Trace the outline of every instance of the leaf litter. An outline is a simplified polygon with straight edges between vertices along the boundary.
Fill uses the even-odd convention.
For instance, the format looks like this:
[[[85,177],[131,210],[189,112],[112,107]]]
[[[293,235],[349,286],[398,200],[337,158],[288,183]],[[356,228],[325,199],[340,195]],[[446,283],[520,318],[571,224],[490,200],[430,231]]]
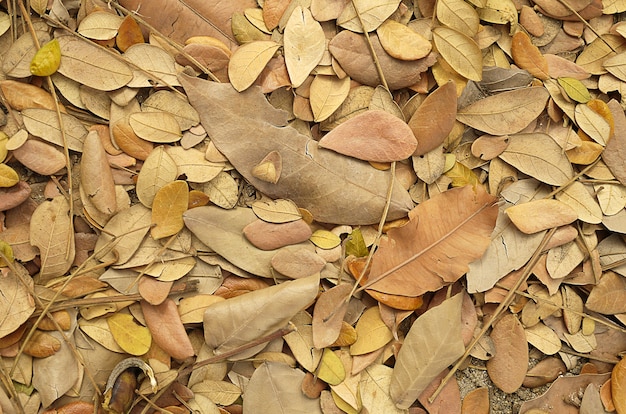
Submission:
[[[0,207],[0,307],[0,345],[3,367],[0,407],[6,413],[94,412],[101,405],[107,413],[148,412],[152,406],[171,412],[452,412],[625,412],[626,290],[626,215],[624,30],[620,18],[626,3],[579,1],[330,1],[238,0],[222,5],[198,1],[53,2],[0,2]]]

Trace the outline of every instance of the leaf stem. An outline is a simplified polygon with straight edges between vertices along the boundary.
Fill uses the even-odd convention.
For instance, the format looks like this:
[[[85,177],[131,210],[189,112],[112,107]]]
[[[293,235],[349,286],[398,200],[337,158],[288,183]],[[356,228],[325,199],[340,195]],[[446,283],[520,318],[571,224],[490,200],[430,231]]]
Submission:
[[[389,88],[381,66],[379,60],[375,51],[372,43],[361,16],[356,4],[355,0],[351,0],[352,5],[355,10],[356,15],[358,20],[361,25],[365,37],[372,56],[373,61],[382,84],[389,92]]]

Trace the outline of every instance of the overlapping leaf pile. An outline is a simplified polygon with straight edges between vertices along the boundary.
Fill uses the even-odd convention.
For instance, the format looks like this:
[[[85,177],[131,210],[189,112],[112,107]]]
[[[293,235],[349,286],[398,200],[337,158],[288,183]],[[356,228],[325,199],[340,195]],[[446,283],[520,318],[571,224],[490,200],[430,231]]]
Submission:
[[[281,0],[216,2],[192,1],[49,2],[30,0],[30,12],[22,2],[0,2],[0,87],[3,108],[0,137],[0,349],[2,373],[0,412],[91,413],[100,405],[106,412],[245,413],[470,413],[503,411],[577,413],[626,412],[626,328],[626,119],[623,94],[626,89],[626,29],[617,17],[626,10],[626,1],[396,0]],[[515,407],[494,406],[494,389],[479,388],[462,397],[455,373],[470,356],[484,365],[492,384],[504,393],[552,384],[542,396]]]

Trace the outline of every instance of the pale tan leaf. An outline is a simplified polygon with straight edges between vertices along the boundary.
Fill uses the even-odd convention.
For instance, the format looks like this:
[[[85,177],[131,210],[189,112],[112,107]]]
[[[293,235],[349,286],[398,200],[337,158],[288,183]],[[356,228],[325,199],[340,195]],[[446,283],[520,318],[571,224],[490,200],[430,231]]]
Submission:
[[[309,399],[301,392],[301,384],[304,378],[304,374],[301,370],[291,368],[285,364],[277,362],[266,362],[255,370],[246,388],[246,397],[243,404],[243,414],[250,414],[257,413],[260,407],[266,412],[305,413],[318,414],[322,413],[318,399]]]
[[[278,151],[271,151],[257,164],[252,168],[251,173],[252,176],[262,181],[274,184],[277,184],[280,179],[282,171],[282,157]]]
[[[610,138],[610,126],[606,119],[588,106],[584,104],[577,104],[575,110],[575,120],[578,125],[586,134],[600,145],[605,146]]]
[[[172,357],[179,360],[183,360],[194,355],[194,350],[180,318],[176,304],[172,299],[168,298],[160,305],[151,305],[145,301],[141,301],[141,307],[145,320],[147,326],[152,334],[153,341],[164,351]]]
[[[82,84],[98,90],[107,91],[121,88],[130,82],[133,76],[131,71],[127,64],[89,42],[76,37],[67,35],[68,36],[61,36],[57,38],[61,48],[61,64],[58,71],[65,76]]]
[[[571,241],[562,245],[552,248],[548,251],[548,255],[546,263],[546,268],[548,272],[553,279],[559,279],[568,276],[585,258],[585,254],[576,242]]]
[[[626,126],[626,116],[619,103],[612,99],[607,105],[608,105],[614,120],[614,135],[607,144],[605,150],[602,154],[602,159],[607,165],[612,174],[619,180],[621,184],[626,185],[626,166],[623,162],[626,157]]]
[[[189,182],[202,183],[207,182],[216,177],[223,169],[223,164],[213,163],[206,160],[203,153],[197,149],[191,148],[186,150],[181,147],[167,146],[165,152],[170,156],[177,166],[177,171],[178,175],[185,174]]]
[[[319,142],[320,147],[327,148],[342,154],[365,160],[379,162],[389,162],[402,160],[413,154],[417,145],[414,134],[404,121],[386,112],[378,110],[370,110],[344,122],[323,137]]]
[[[465,349],[461,334],[461,309],[464,295],[458,294],[435,307],[430,309],[416,320],[411,327],[398,354],[391,379],[390,390],[390,396],[398,408],[406,409],[416,400],[437,375],[462,355]],[[442,325],[449,328],[441,329]]]
[[[602,36],[602,39],[597,38],[587,45],[584,49],[578,56],[575,63],[577,64],[588,72],[593,75],[599,75],[607,72],[607,68],[604,67],[606,61],[619,53],[624,51],[626,47],[626,43],[623,37],[617,35],[607,34]]]
[[[23,121],[28,132],[58,146],[63,147],[63,138],[59,124],[57,113],[53,110],[33,108],[31,109],[26,109],[22,111]],[[63,127],[67,141],[67,145],[70,150],[81,152],[84,140],[88,131],[78,119],[68,114],[61,114],[63,121]]]
[[[417,148],[413,155],[423,155],[435,149],[443,143],[445,138],[450,134],[455,123],[457,103],[457,99],[456,84],[451,81],[438,88],[427,96],[410,119],[408,124],[417,140]]]
[[[604,314],[616,314],[626,312],[626,280],[622,277],[611,271],[606,271],[603,275],[599,282],[591,291],[585,305],[590,310]]]
[[[539,200],[535,200],[513,206],[506,209],[506,214],[519,230],[527,234],[531,234],[554,227],[569,224],[576,220],[578,217],[577,213],[568,205],[560,201],[552,199],[543,199]]]
[[[145,161],[137,177],[136,191],[139,201],[145,206],[149,208],[151,207],[155,196],[159,189],[165,185],[175,180],[178,175],[178,171],[175,161],[168,155],[163,146],[159,146],[154,149]]]
[[[392,20],[387,20],[377,28],[377,33],[382,46],[388,54],[397,59],[410,61],[420,59],[425,57],[430,53],[432,46],[429,40],[403,24]]]
[[[341,105],[348,95],[350,88],[350,78],[345,76],[342,80],[335,76],[316,75],[310,86],[310,103],[314,116],[314,121],[319,122],[323,121],[333,114],[337,108]]]
[[[201,395],[205,396],[215,403],[222,405],[231,405],[241,396],[242,390],[237,386],[231,382],[205,379],[205,380],[192,386],[191,389],[195,395]]]
[[[152,226],[150,230],[151,236],[156,240],[174,235],[184,228],[184,224],[182,216],[188,207],[189,189],[186,181],[176,180],[161,187],[156,194],[152,206]]]
[[[575,181],[570,185],[556,195],[556,199],[568,205],[578,213],[578,219],[586,223],[599,224],[602,220],[602,211],[599,205],[585,185],[578,181]]]
[[[285,27],[284,34],[284,47],[285,61],[293,87],[297,87],[301,85],[310,73],[313,68],[319,63],[324,53],[326,46],[324,33],[320,24],[314,20],[309,10],[298,6],[293,11]]]
[[[231,83],[236,90],[241,92],[251,86],[261,73],[269,61],[278,49],[280,45],[272,41],[254,41],[243,45],[237,49],[230,59],[228,66],[228,74]]]
[[[536,348],[547,355],[553,355],[561,350],[561,342],[558,335],[550,328],[541,322],[524,330],[527,342]]]
[[[168,112],[175,118],[179,125],[180,129],[184,131],[199,124],[199,115],[196,110],[177,94],[173,92],[164,90],[160,90],[152,94],[144,101],[142,103],[141,107],[144,112],[152,111],[161,112]]]
[[[30,64],[37,50],[32,37],[30,33],[25,33],[20,36],[10,46],[3,57],[2,66],[2,71],[8,76],[16,78],[26,78],[32,76],[30,69]],[[44,44],[51,40],[50,34],[46,31],[37,30],[36,34],[39,44]]]
[[[306,277],[321,271],[327,262],[317,254],[309,250],[302,249],[296,251],[286,250],[282,250],[276,253],[272,258],[271,262],[272,268],[281,274],[294,279]]]
[[[438,20],[444,25],[467,35],[470,37],[474,37],[478,32],[479,26],[479,18],[475,9],[468,3],[462,0],[442,0],[437,2],[436,15]]]
[[[33,299],[30,295],[26,286],[21,281],[19,276],[12,272],[6,276],[0,277],[0,289],[3,293],[0,296],[0,312],[4,316],[0,322],[0,339],[15,331],[31,316],[35,308],[35,304]],[[21,273],[22,279],[27,280],[28,273],[24,267],[20,264],[16,262],[15,269]]]
[[[217,354],[232,350],[253,340],[270,334],[284,327],[294,314],[309,306],[315,298],[318,290],[319,275],[287,282],[252,292],[211,305],[205,310],[204,319],[205,340],[209,346],[214,348]],[[237,358],[246,358],[258,352],[259,346],[237,354]]]
[[[402,227],[389,230],[387,239],[381,240],[380,246],[374,255],[369,280],[375,281],[369,288],[386,293],[408,296],[418,296],[428,291],[435,291],[447,284],[454,282],[467,271],[469,263],[481,257],[490,242],[490,235],[495,225],[498,208],[494,203],[495,199],[485,192],[484,188],[479,185],[474,189],[471,185],[446,191],[420,204],[409,213],[410,221]],[[455,255],[438,254],[439,251],[455,252]],[[422,218],[429,217],[428,221]]]
[[[334,287],[323,293],[317,299],[313,313],[312,329],[313,339],[313,343],[317,349],[322,349],[331,345],[336,341],[340,334],[344,316],[348,308],[348,303],[345,299],[351,290],[351,284],[347,283],[343,283]]]
[[[83,146],[83,154],[81,160],[81,185],[85,193],[91,200],[94,206],[100,211],[105,214],[111,214],[115,212],[117,208],[116,193],[113,177],[106,155],[107,155],[96,130],[88,133]]]
[[[504,135],[518,133],[534,120],[544,109],[549,96],[548,91],[542,87],[529,87],[500,93],[480,100],[459,110],[457,114],[457,120],[476,129],[494,135]]]
[[[106,318],[97,318],[89,320],[82,318],[78,319],[78,325],[84,333],[100,345],[109,350],[121,354],[125,352],[116,342],[109,328]]]
[[[118,15],[104,11],[96,11],[89,14],[83,19],[81,20],[77,30],[80,34],[90,39],[99,40],[108,40],[114,38],[117,34],[123,19]]]
[[[359,390],[363,407],[371,413],[380,413],[399,414],[406,412],[396,407],[389,394],[391,379],[393,373],[393,369],[387,366],[380,364],[373,364],[361,372],[359,383]]]
[[[123,56],[127,60],[142,70],[133,69],[132,74],[132,80],[128,81],[128,86],[133,87],[152,87],[155,85],[149,81],[153,81],[162,86],[168,85],[173,86],[178,86],[180,85],[177,79],[177,72],[174,58],[164,50],[156,46],[144,43],[139,43],[133,45],[127,49]]]
[[[595,334],[585,335],[581,329],[575,334],[570,334],[564,331],[563,335],[566,341],[576,352],[583,353],[588,353],[594,351],[597,347],[597,340]]]
[[[65,338],[58,332],[52,332],[51,335],[58,339],[61,343],[61,348],[53,355],[47,358],[35,358],[33,361],[33,371],[32,386],[38,391],[43,407],[48,406],[71,389],[79,378],[79,364],[69,345],[63,339]]]
[[[178,306],[178,310],[183,324],[198,323],[202,323],[204,310],[212,304],[225,300],[222,297],[213,295],[203,294],[197,294],[192,296],[186,297],[181,299]]]
[[[344,28],[357,33],[363,33],[363,30],[370,32],[377,29],[398,7],[400,0],[357,0],[352,3],[348,3],[341,14],[337,19],[337,24]],[[357,9],[361,20],[363,21],[363,26],[357,16]]]
[[[0,88],[9,106],[16,110],[21,111],[27,108],[39,108],[55,110],[54,99],[51,94],[41,88],[34,85],[13,80],[2,80],[0,83]],[[65,112],[63,108],[60,112]]]
[[[298,220],[303,217],[297,206],[292,200],[278,199],[274,200],[262,201],[264,200],[255,201],[251,206],[254,213],[262,220],[273,223],[281,223]]]
[[[181,130],[179,124],[173,116],[166,112],[138,112],[130,115],[129,119],[129,123],[137,136],[147,141],[157,143],[170,143],[178,141],[182,136]]]
[[[215,177],[203,185],[203,192],[209,196],[210,201],[214,204],[226,209],[230,209],[236,206],[239,196],[239,186],[233,177],[228,173],[222,171]]]
[[[284,336],[285,341],[298,363],[306,370],[313,373],[319,365],[323,354],[323,350],[315,348],[313,344],[312,321],[312,317],[304,310],[299,312],[291,318],[291,323],[295,325],[296,330]]]
[[[493,341],[496,349],[496,353],[487,363],[487,371],[494,384],[503,391],[509,393],[515,392],[523,383],[528,366],[528,345],[526,341],[524,329],[515,314],[507,314],[494,325],[491,335]]]
[[[38,206],[32,215],[30,222],[30,244],[39,248],[41,260],[40,275],[44,281],[65,274],[72,264],[75,255],[74,232],[72,221],[69,215],[69,202],[62,196],[57,196],[50,201],[46,201]]]
[[[509,136],[509,144],[504,152],[499,157],[522,172],[543,182],[552,185],[565,185],[573,176],[573,169],[569,161],[559,145],[548,135],[541,133],[534,133],[530,134],[517,134]]]
[[[594,185],[593,188],[598,200],[601,210],[604,215],[613,215],[619,213],[626,205],[626,189],[623,185],[609,184],[604,184],[600,185]]]
[[[98,259],[102,261],[111,261],[117,257],[117,264],[123,264],[131,258],[140,245],[144,237],[147,233],[150,227],[151,219],[151,210],[140,204],[136,204],[127,209],[123,210],[118,213],[107,223],[96,244],[95,251],[99,252]]]
[[[441,26],[432,30],[434,43],[438,51],[446,62],[460,75],[470,80],[479,81],[482,79],[482,54],[475,41],[464,34],[453,29]]]

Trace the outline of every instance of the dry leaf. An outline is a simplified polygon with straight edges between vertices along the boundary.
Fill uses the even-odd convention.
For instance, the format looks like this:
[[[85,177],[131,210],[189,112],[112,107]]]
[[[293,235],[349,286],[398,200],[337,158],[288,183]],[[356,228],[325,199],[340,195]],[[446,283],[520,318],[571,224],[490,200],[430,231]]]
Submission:
[[[548,135],[541,133],[534,133],[530,134],[517,134],[509,136],[509,144],[506,149],[499,157],[522,172],[545,183],[558,186],[565,185],[573,176],[573,170],[569,161],[558,144]]]
[[[604,314],[617,314],[626,312],[626,283],[623,278],[611,271],[606,271],[602,276],[598,284],[594,286],[586,301],[585,306],[590,310]]]
[[[143,43],[138,43],[128,48],[124,54],[124,58],[138,69],[133,68],[133,77],[128,83],[128,87],[151,87],[155,84],[165,86],[179,86],[175,61],[171,55],[161,48],[157,46]]]
[[[30,63],[35,55],[37,49],[30,33],[24,33],[10,45],[3,58],[2,67],[2,71],[8,76],[16,78],[26,78],[32,75],[30,71]],[[50,35],[47,31],[38,30],[35,34],[40,45],[50,41]]]
[[[602,158],[615,177],[623,184],[626,185],[626,165],[624,165],[623,160],[626,155],[626,134],[624,133],[626,126],[626,116],[617,101],[611,100],[608,105],[614,120],[615,128],[615,134],[609,141],[606,146],[605,150],[602,154]]]
[[[30,133],[56,145],[62,147],[64,146],[64,141],[59,124],[57,113],[53,110],[32,108],[23,110],[22,113],[24,125],[28,131]],[[67,141],[67,145],[70,150],[81,152],[84,140],[87,134],[87,130],[77,118],[67,114],[61,114],[63,122],[63,128]]]
[[[465,349],[461,334],[461,310],[463,295],[458,294],[436,307],[429,309],[416,320],[411,327],[398,354],[391,379],[390,394],[397,407],[404,409],[409,408],[437,375],[462,355]],[[446,325],[449,329],[440,329]],[[422,352],[426,349],[432,350],[429,352]]]
[[[184,360],[194,355],[194,350],[180,318],[176,304],[173,300],[169,298],[159,305],[151,305],[145,301],[140,302],[146,324],[152,335],[154,342],[162,349],[173,358],[180,360]]]
[[[488,246],[498,210],[493,198],[479,185],[475,189],[469,186],[446,191],[417,206],[410,214],[411,220],[405,226],[388,231],[388,239],[381,240],[380,246],[374,255],[369,280],[377,280],[368,288],[386,293],[409,296],[418,296],[429,291],[435,291],[447,284],[454,282],[466,272],[470,262],[480,257]],[[438,254],[439,250],[448,252],[445,254]],[[430,217],[426,221],[423,217]]]
[[[312,330],[313,338],[313,343],[317,349],[322,349],[332,344],[336,341],[340,334],[344,316],[348,308],[348,303],[346,299],[352,288],[351,284],[347,283],[343,283],[332,288],[325,292],[321,293],[316,302],[313,314]]]
[[[168,155],[163,146],[159,146],[152,151],[146,159],[137,177],[136,189],[137,197],[143,205],[149,208],[151,207],[155,196],[161,187],[169,183],[174,181],[178,175],[176,164],[172,158]]]
[[[495,346],[496,353],[487,363],[487,371],[491,379],[498,388],[507,393],[514,393],[523,383],[528,365],[528,347],[523,328],[516,316],[512,314],[506,315],[495,324],[491,333],[491,337]]]
[[[213,304],[205,310],[204,319],[205,340],[209,346],[215,349],[215,353],[219,354],[236,348],[256,339],[272,333],[284,327],[294,314],[309,306],[317,294],[319,281],[319,275],[287,282],[245,294]],[[237,359],[247,358],[257,353],[261,349],[257,346],[237,354]]]
[[[234,208],[239,198],[239,186],[237,182],[230,174],[222,171],[215,177],[208,182],[203,187],[203,191],[209,198],[212,203],[226,209]]]
[[[480,20],[476,11],[468,2],[460,0],[443,0],[437,2],[436,15],[438,20],[444,25],[467,35],[473,37],[478,33]]]
[[[528,71],[531,74],[537,78],[543,80],[550,79],[548,63],[539,50],[531,41],[530,37],[524,31],[519,31],[512,37],[511,52],[512,58],[517,66]]]
[[[272,41],[255,41],[243,45],[237,49],[230,59],[228,65],[228,71],[230,82],[236,90],[241,92],[251,86],[257,78],[278,49],[280,45]]]
[[[390,162],[405,159],[415,152],[417,142],[413,133],[406,123],[394,116],[386,112],[378,110],[369,110],[350,119],[341,124],[323,137],[319,142],[320,147],[330,149],[339,153],[364,160],[379,162]]]
[[[302,216],[296,204],[289,200],[280,199],[276,200],[271,200],[265,201],[261,200],[253,202],[251,206],[254,213],[262,220],[273,223],[283,223],[300,219]]]
[[[128,261],[139,247],[150,227],[151,221],[151,210],[140,204],[136,204],[127,209],[120,211],[107,223],[96,244],[95,251],[99,252],[98,259],[102,261],[110,261],[117,258],[117,264],[122,264]]]
[[[33,75],[40,76],[49,76],[56,72],[60,65],[61,59],[61,52],[58,40],[56,38],[45,44],[37,51],[30,64],[30,70]]]
[[[381,413],[398,414],[406,412],[396,407],[389,394],[391,379],[393,372],[392,368],[381,364],[375,364],[368,367],[361,373],[359,383],[359,390],[361,397],[361,401],[364,409],[371,413]]]
[[[446,62],[460,75],[470,80],[479,81],[482,79],[482,54],[475,41],[464,34],[454,29],[442,26],[432,30],[434,43],[438,51]]]
[[[189,190],[187,182],[178,180],[167,184],[159,189],[154,198],[152,206],[152,226],[150,230],[151,236],[156,240],[174,235],[184,228],[183,213],[187,210],[189,197]]]
[[[480,100],[459,110],[457,114],[457,120],[480,131],[494,135],[505,135],[519,132],[532,122],[544,109],[549,96],[548,91],[542,87],[530,87],[500,93]]]
[[[35,309],[35,304],[26,287],[15,273],[11,272],[6,276],[0,277],[0,289],[3,293],[0,297],[0,310],[5,316],[0,323],[0,338],[3,338],[18,329],[31,315]],[[22,273],[22,278],[27,277],[28,273],[22,265],[16,263],[15,267],[17,271]]]
[[[341,79],[335,76],[316,75],[310,86],[310,103],[314,116],[314,122],[320,122],[326,120],[344,101],[348,95],[350,88],[350,79],[348,76]]]
[[[135,44],[144,42],[144,38],[140,28],[136,20],[129,14],[122,20],[118,27],[118,33],[116,37],[116,45],[120,50],[120,51],[124,52],[131,46]]]
[[[256,247],[262,250],[274,250],[286,246],[304,242],[310,238],[312,233],[311,228],[303,219],[282,223],[270,223],[260,220],[256,220],[244,227],[242,231],[247,240]]]
[[[313,68],[318,64],[321,59],[326,47],[324,32],[320,24],[314,20],[309,9],[298,6],[293,11],[285,27],[284,34],[284,49],[285,61],[293,87],[297,87],[301,85],[310,73]]]
[[[337,24],[344,28],[354,32],[362,33],[364,29],[367,33],[375,30],[397,9],[400,2],[399,0],[385,0],[381,1],[371,0],[356,0],[356,1],[348,3],[339,17],[337,17]]]
[[[191,148],[186,150],[181,147],[166,146],[166,153],[170,156],[177,166],[177,175],[185,174],[187,181],[195,183],[204,183],[213,179],[223,170],[224,166],[222,163],[212,163],[206,160],[203,153],[197,149]]]
[[[580,129],[584,131],[587,135],[599,144],[605,146],[611,136],[610,131],[610,125],[602,116],[585,104],[577,104],[575,110],[575,119]]]
[[[520,204],[507,208],[505,211],[509,218],[519,230],[526,234],[533,234],[553,227],[557,227],[571,223],[578,218],[577,213],[568,205],[560,201],[551,199],[542,199]]]
[[[118,34],[118,30],[123,21],[122,17],[115,14],[104,11],[96,11],[89,14],[83,19],[81,20],[77,30],[80,34],[88,38],[96,40],[108,40],[113,38]]]
[[[383,347],[393,339],[393,335],[391,331],[385,324],[381,318],[380,312],[378,306],[373,306],[365,311],[358,320],[356,327],[357,337],[357,341],[350,346],[350,355],[363,355],[377,350]]]
[[[613,368],[611,376],[611,393],[613,402],[616,410],[618,414],[621,414],[626,411],[626,383],[625,385],[626,377],[626,360],[623,359]]]
[[[144,140],[155,143],[170,143],[178,141],[182,136],[180,126],[174,117],[168,113],[160,112],[142,112],[134,113],[129,116],[129,123],[136,135]]]
[[[127,154],[137,159],[146,160],[147,158],[154,148],[153,144],[138,137],[134,132],[128,121],[128,117],[125,118],[114,123],[112,119],[111,121],[113,125],[111,131],[116,144]]]
[[[119,346],[126,352],[132,355],[143,355],[149,350],[152,341],[152,337],[148,328],[138,324],[134,319],[132,315],[123,313],[117,313],[107,318],[107,323],[112,335]]]
[[[290,250],[280,250],[272,257],[271,262],[272,268],[281,274],[294,279],[306,277],[321,271],[325,267],[326,261],[312,251],[304,249],[294,251]]]
[[[375,67],[368,44],[364,36],[345,30],[336,35],[330,42],[328,47],[330,52],[350,78],[366,85],[375,86],[380,85],[381,81]],[[379,62],[390,90],[394,90],[415,85],[420,79],[422,73],[435,63],[436,57],[432,52],[424,58],[412,61],[403,61],[392,57],[385,51],[376,35],[370,35],[370,40]]]
[[[66,161],[64,153],[56,147],[35,139],[29,139],[18,148],[12,151],[13,156],[23,165],[41,175],[52,175],[61,171],[66,165]]]
[[[41,261],[40,270],[40,277],[46,280],[63,275],[68,271],[73,262],[75,253],[73,222],[69,216],[69,204],[64,196],[57,196],[50,201],[46,201],[38,206],[32,215],[30,223],[30,244],[39,248]]]
[[[489,400],[489,391],[487,387],[482,387],[471,391],[467,394],[463,400],[461,414],[489,414],[490,410],[489,409],[490,405]]]
[[[83,147],[83,155],[81,159],[81,185],[85,193],[90,199],[94,206],[100,211],[105,214],[111,214],[115,212],[117,208],[115,184],[113,178],[102,142],[96,131],[91,131],[86,136]]]
[[[289,128],[277,128],[286,122],[284,112],[272,108],[258,90],[248,90],[240,94],[229,86],[201,80],[183,78],[183,83],[192,103],[200,113],[204,125],[216,146],[243,175],[258,189],[272,198],[282,198],[283,194],[311,212],[316,219],[323,222],[360,224],[376,222],[383,207],[389,179],[385,173],[373,169],[366,163],[341,156],[333,152],[318,148],[317,143]],[[283,169],[279,183],[275,185],[259,180],[248,172],[270,151],[278,151],[282,156]],[[399,187],[394,190],[388,218],[393,219],[403,216],[411,202],[406,191]],[[252,114],[241,113],[242,109],[258,104],[259,111]],[[254,145],[242,137],[255,137]],[[320,195],[312,200],[310,196],[313,192]],[[350,176],[345,176],[343,171],[351,170]],[[303,177],[317,177],[313,182]],[[357,183],[351,177],[360,177]],[[322,189],[317,183],[323,183]],[[362,187],[367,181],[367,188]],[[236,141],[229,137],[237,137]]]
[[[430,53],[432,46],[428,40],[405,25],[393,20],[387,20],[377,28],[377,33],[381,44],[388,54],[397,59],[410,61],[420,59],[425,57]]]
[[[282,171],[282,157],[278,151],[271,151],[257,164],[252,168],[251,173],[252,176],[262,181],[274,184],[277,184],[280,178]]]
[[[457,99],[456,86],[454,82],[450,81],[437,89],[428,95],[417,109],[409,121],[408,124],[417,140],[417,148],[413,155],[423,155],[435,149],[441,145],[452,130],[456,117]]]

